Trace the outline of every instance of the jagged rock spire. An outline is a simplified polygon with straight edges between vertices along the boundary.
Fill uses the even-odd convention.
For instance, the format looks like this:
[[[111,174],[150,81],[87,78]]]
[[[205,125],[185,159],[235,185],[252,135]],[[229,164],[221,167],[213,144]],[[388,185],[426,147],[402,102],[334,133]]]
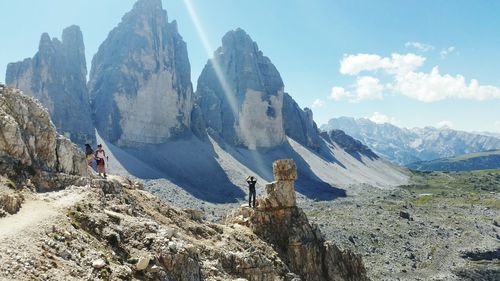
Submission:
[[[109,33],[108,37],[101,45],[98,52],[93,58],[89,84],[97,129],[104,138],[122,146],[138,146],[163,143],[169,140],[189,133],[191,113],[193,107],[190,69],[185,42],[179,34],[175,22],[168,23],[167,14],[159,0],[140,0],[134,5],[133,9],[124,16],[121,23]]]
[[[86,85],[86,78],[87,72],[85,56],[85,50],[82,32],[78,26],[73,25],[63,30],[61,42],[57,38],[51,39],[48,33],[41,34],[38,51],[33,58],[8,65],[6,75],[6,84],[21,89],[24,93],[37,99],[48,109],[52,120],[59,132],[78,144],[95,143],[95,135],[93,125],[88,92]]]
[[[198,80],[197,97],[207,126],[225,139],[229,143],[243,146],[253,149],[261,147],[273,147],[283,143],[285,139],[282,116],[283,94],[283,82],[278,71],[268,58],[263,55],[256,44],[244,30],[236,29],[227,33],[222,39],[222,46],[215,51],[214,58],[207,63]]]

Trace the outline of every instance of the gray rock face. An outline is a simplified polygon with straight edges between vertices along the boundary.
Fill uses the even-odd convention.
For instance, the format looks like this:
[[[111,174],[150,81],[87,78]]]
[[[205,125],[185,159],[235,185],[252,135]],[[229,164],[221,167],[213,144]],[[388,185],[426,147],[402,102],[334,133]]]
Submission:
[[[243,146],[253,149],[261,147],[266,148],[282,144],[286,139],[283,124],[283,110],[284,85],[279,73],[269,59],[262,54],[257,45],[241,28],[229,32],[222,38],[222,46],[215,51],[214,58],[207,63],[198,80],[197,94],[197,101],[200,105],[207,127],[212,129],[225,139],[229,143]]]
[[[371,159],[378,159],[379,157],[371,150],[367,146],[363,144],[359,141],[346,134],[343,130],[331,130],[325,138],[329,141],[333,141],[340,147],[348,153],[356,158],[360,158],[362,154],[363,155]]]
[[[95,143],[95,136],[90,107],[89,97],[86,85],[86,77],[87,73],[83,37],[79,26],[71,26],[63,30],[61,42],[57,38],[51,39],[46,32],[41,37],[38,51],[33,58],[8,65],[6,75],[6,83],[16,88],[21,89],[24,93],[37,99],[48,109],[52,120],[59,132],[78,144]]]
[[[192,93],[192,86],[190,78],[190,67],[185,43],[177,30],[176,22],[169,22],[160,0],[139,0],[130,12],[123,17],[121,23],[111,31],[93,59],[89,85],[92,100],[96,126],[101,136],[121,146],[136,147],[146,144],[159,144],[190,132],[191,113],[193,108]]]
[[[357,119],[346,117],[335,118],[330,120],[327,125],[322,126],[323,130],[339,129],[344,131],[349,135],[359,140],[365,144],[377,154],[395,163],[404,165],[424,160],[430,160],[464,154],[483,151],[500,148],[500,139],[490,136],[453,130],[449,128],[435,128],[431,127],[407,129],[398,127],[388,123],[378,124],[363,118]]]
[[[283,104],[283,112],[284,126],[287,137],[288,136],[300,143],[305,145],[314,150],[319,149],[321,140],[320,139],[319,131],[316,124],[313,119],[313,113],[311,109],[305,108],[302,110],[289,94],[285,93]]]
[[[65,138],[57,134],[47,112],[35,100],[30,97],[23,95],[20,91],[9,88],[4,88],[0,86],[0,172],[11,173],[29,167],[27,170],[49,172],[62,172],[77,175],[85,175],[87,171],[87,167],[83,153],[78,147]]]

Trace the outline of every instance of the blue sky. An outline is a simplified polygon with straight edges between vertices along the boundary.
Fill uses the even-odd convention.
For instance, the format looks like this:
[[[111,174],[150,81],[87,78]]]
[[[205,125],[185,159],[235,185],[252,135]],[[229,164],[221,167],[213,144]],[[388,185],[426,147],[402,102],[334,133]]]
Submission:
[[[218,0],[189,0],[196,12],[210,47],[209,53],[219,46],[221,37],[229,30],[239,27],[245,29],[280,71],[285,84],[285,90],[293,96],[302,107],[313,107],[316,122],[321,125],[331,118],[340,116],[369,117],[378,122],[391,122],[405,127],[446,125],[466,131],[500,131],[500,16],[500,1],[362,1],[256,0],[252,1]],[[0,55],[0,81],[4,80],[7,63],[34,56],[42,32],[47,32],[53,37],[59,37],[63,28],[72,24],[78,24],[83,31],[89,71],[91,58],[107,34],[133,5],[134,0],[40,0],[2,1],[0,23],[3,28]],[[169,20],[177,19],[180,33],[187,43],[194,84],[209,56],[189,13],[183,0],[163,0],[164,7],[168,12]]]

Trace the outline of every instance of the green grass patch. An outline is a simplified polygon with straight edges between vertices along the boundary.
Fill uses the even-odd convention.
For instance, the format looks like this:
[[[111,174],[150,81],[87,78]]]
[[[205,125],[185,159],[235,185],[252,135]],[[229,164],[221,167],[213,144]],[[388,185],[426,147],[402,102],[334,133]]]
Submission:
[[[411,203],[416,206],[424,206],[428,205],[431,200],[432,200],[432,196],[426,195],[424,196],[419,196],[412,200]]]
[[[491,150],[493,151],[489,151],[472,153],[461,155],[454,157],[448,158],[447,161],[452,162],[454,162],[466,160],[473,158],[488,156],[495,155],[500,155],[500,150]]]
[[[479,205],[492,208],[500,209],[500,200],[497,195],[500,191],[500,169],[495,170],[482,170],[466,172],[427,172],[413,171],[410,180],[410,184],[401,187],[413,192],[416,197],[412,198],[409,203],[418,206],[426,206],[435,202],[442,202],[446,201],[447,204],[456,206]]]
[[[16,183],[9,179],[6,179],[6,183],[7,187],[11,188],[9,189],[17,190],[17,186]]]

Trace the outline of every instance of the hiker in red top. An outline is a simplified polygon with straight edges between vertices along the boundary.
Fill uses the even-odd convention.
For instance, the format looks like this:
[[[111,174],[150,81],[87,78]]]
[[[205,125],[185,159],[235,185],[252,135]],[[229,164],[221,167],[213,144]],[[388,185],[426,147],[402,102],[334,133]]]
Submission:
[[[96,151],[94,153],[94,158],[96,159],[97,167],[97,171],[99,175],[100,177],[101,175],[101,171],[103,174],[105,179],[107,177],[105,169],[105,158],[107,158],[107,157],[104,150],[103,151],[102,146],[103,145],[99,144]]]

